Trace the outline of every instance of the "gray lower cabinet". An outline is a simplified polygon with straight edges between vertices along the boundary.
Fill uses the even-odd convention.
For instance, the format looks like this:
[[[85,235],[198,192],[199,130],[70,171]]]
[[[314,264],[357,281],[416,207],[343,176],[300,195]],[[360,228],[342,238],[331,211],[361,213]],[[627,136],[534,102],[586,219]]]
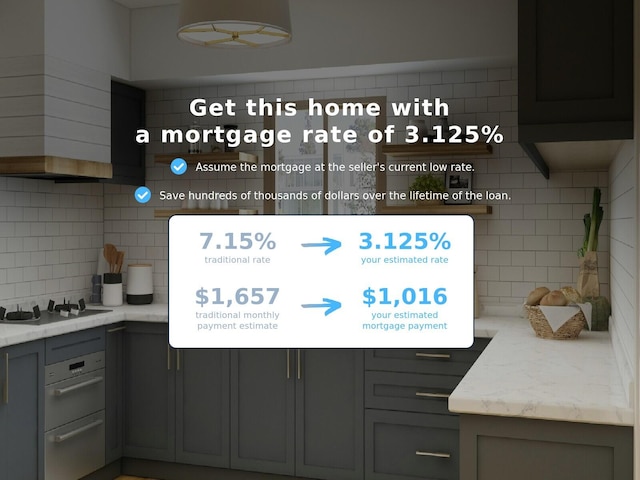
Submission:
[[[105,463],[108,464],[121,458],[123,454],[124,403],[124,359],[125,333],[126,327],[123,322],[105,327]]]
[[[458,443],[459,437],[459,416],[448,411],[448,397],[487,345],[488,339],[476,338],[472,347],[468,349],[374,349],[365,351],[365,479],[370,480],[396,480],[400,479],[457,480],[459,476],[460,460]]]
[[[569,479],[592,480],[631,480],[633,476],[633,428],[629,427],[568,422],[474,415],[460,415],[461,480],[564,480]]]
[[[128,323],[125,330],[124,361],[125,366],[124,385],[125,410],[124,433],[124,456],[135,458],[220,467],[229,467],[229,351],[224,349],[203,349],[175,350],[169,346],[167,324]]]
[[[272,350],[264,349],[232,350],[231,360],[231,467],[238,469],[333,480],[363,479],[363,351],[351,349]]]
[[[124,424],[124,456],[154,460],[175,461],[175,369],[172,362],[172,354],[168,342],[168,324],[160,324],[128,323],[125,331],[124,360],[125,367],[124,384],[125,407]]]
[[[459,447],[458,418],[453,415],[438,415],[420,414],[395,411],[367,410],[365,432],[367,455],[366,465],[367,479],[386,480],[395,480],[399,478],[423,478],[443,480],[457,480],[459,467]]]
[[[0,349],[0,440],[0,478],[8,480],[42,480],[44,476],[44,348],[44,341],[36,341]]]
[[[176,352],[176,447],[175,462],[216,467],[229,467],[229,349],[181,349]]]

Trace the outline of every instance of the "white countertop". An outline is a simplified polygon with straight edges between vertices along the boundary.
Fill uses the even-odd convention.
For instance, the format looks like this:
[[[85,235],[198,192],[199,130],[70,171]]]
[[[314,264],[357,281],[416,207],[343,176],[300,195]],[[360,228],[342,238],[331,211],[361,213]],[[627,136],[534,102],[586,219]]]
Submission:
[[[634,422],[634,413],[624,392],[612,349],[609,333],[583,331],[575,340],[552,340],[537,338],[527,319],[516,317],[486,317],[477,319],[475,324],[476,336],[493,338],[486,349],[465,376],[449,398],[449,409],[454,412],[463,413],[632,426]]]
[[[634,422],[634,413],[625,395],[615,361],[608,332],[582,332],[577,340],[548,340],[536,338],[526,318],[487,316],[475,320],[475,335],[493,339],[449,398],[449,408],[452,412],[631,426]],[[150,305],[113,307],[112,312],[83,318],[71,319],[39,326],[0,324],[0,348],[11,345],[124,321],[168,322],[168,304],[152,304]]]
[[[168,304],[151,304],[149,305],[125,305],[118,307],[87,306],[88,309],[108,309],[112,312],[77,318],[71,316],[67,319],[43,325],[13,324],[0,323],[0,348],[11,345],[41,339],[119,322],[124,320],[154,322],[168,322]]]

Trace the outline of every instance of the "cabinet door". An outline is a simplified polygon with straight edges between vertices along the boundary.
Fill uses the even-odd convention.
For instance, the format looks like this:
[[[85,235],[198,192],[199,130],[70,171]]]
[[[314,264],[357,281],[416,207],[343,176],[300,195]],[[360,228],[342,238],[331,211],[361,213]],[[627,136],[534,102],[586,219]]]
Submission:
[[[363,478],[363,438],[364,404],[363,393],[364,371],[363,351],[351,349],[307,349],[296,351],[296,476],[337,480],[350,480]]]
[[[156,460],[173,461],[175,457],[175,382],[174,352],[169,348],[167,325],[134,323],[128,324],[125,333],[125,435],[124,455],[130,457]]]
[[[145,149],[143,144],[138,144],[135,140],[136,130],[145,127],[145,91],[128,85],[112,81],[111,88],[111,158],[113,173],[113,178],[105,182],[138,186],[145,183]]]
[[[106,326],[105,345],[105,449],[105,463],[108,464],[119,459],[123,453],[124,396],[124,346],[125,342],[124,333],[126,327],[122,324]]]
[[[231,351],[231,451],[230,466],[236,469],[294,475],[294,370],[292,362],[293,350],[271,349],[245,349]]]
[[[596,0],[565,0],[561,2],[553,0],[519,0],[518,5],[518,91],[519,139],[520,143],[561,141],[599,140],[633,138],[633,0],[613,0],[604,2]]]
[[[176,462],[219,467],[229,467],[229,349],[181,349],[176,352]]]
[[[0,382],[2,395],[0,401],[0,478],[11,480],[35,479],[42,480],[44,476],[44,409],[43,405],[44,371],[44,341],[37,341],[10,347],[0,350]]]
[[[460,480],[479,480],[483,479],[502,480],[559,480],[570,479],[593,480],[631,480],[633,476],[633,428],[629,426],[605,425],[511,417],[502,417],[478,415],[460,415],[460,447],[461,451]]]

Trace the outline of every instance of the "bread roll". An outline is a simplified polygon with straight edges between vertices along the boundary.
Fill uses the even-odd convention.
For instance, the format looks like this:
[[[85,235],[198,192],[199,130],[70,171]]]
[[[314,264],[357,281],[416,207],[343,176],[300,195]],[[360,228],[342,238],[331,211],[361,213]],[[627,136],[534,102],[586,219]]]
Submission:
[[[568,301],[561,290],[554,290],[545,295],[540,301],[540,305],[545,306],[564,306],[568,304]]]
[[[551,291],[546,287],[538,287],[530,292],[526,300],[525,304],[531,306],[538,305],[543,297]]]
[[[574,288],[570,286],[564,286],[560,289],[567,299],[569,303],[582,303],[582,298],[578,291]]]

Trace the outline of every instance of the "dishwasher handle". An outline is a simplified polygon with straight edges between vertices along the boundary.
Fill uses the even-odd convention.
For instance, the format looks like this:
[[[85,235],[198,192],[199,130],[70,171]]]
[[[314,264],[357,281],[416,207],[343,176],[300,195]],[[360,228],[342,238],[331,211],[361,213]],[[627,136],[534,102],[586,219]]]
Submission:
[[[83,382],[78,383],[67,387],[53,390],[53,394],[56,396],[61,396],[98,383],[102,382],[104,380],[102,376],[98,376]]]
[[[69,432],[61,435],[56,435],[53,440],[57,443],[61,443],[87,431],[97,427],[103,424],[105,422],[101,419],[95,421],[83,426]]]

